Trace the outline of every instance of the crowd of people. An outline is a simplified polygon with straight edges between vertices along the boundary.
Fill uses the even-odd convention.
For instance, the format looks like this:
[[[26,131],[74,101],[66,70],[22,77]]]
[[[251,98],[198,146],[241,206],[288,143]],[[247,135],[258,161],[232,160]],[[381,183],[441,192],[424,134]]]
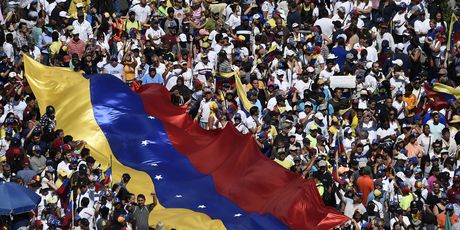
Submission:
[[[72,225],[77,229],[149,229],[148,216],[156,204],[155,194],[132,194],[125,188],[131,177],[124,173],[122,180],[112,185],[104,179],[103,167],[94,160],[84,140],[75,140],[63,130],[57,129],[54,108],[50,105],[42,115],[24,76],[22,56],[27,55],[46,65],[72,68],[88,77],[102,73],[114,75],[134,90],[148,83],[164,85],[171,92],[171,102],[178,106],[186,106],[190,115],[204,129],[211,130],[234,126],[241,134],[251,135],[259,146],[261,153],[281,166],[305,178],[313,178],[324,203],[344,213],[351,220],[337,229],[460,229],[460,172],[459,168],[460,120],[460,105],[458,99],[439,104],[431,99],[425,87],[436,82],[456,88],[460,83],[460,42],[450,42],[450,23],[456,23],[446,12],[458,14],[456,1],[418,0],[232,0],[226,1],[202,0],[25,0],[21,1],[1,1],[0,29],[0,159],[2,163],[0,181],[18,183],[31,189],[43,198],[37,208],[28,213],[0,217],[0,223],[9,229],[65,229]],[[338,81],[352,82],[352,86],[341,88]],[[146,195],[153,196],[154,204],[145,204]],[[243,87],[237,87],[235,77],[240,79]]]

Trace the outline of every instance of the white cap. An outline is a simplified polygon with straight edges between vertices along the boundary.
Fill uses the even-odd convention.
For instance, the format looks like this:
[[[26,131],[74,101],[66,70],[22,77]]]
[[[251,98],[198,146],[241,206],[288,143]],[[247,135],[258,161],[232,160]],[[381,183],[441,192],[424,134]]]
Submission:
[[[138,45],[136,44],[135,44],[131,46],[131,50],[140,49]]]
[[[330,60],[337,59],[337,56],[333,54],[329,54],[327,57],[327,60]]]
[[[65,3],[67,1],[65,0],[56,0],[56,3]]]
[[[82,8],[83,7],[83,3],[77,3],[76,6],[76,8]]]
[[[342,34],[344,33],[340,34],[337,36],[337,40],[339,38],[343,38],[346,42],[347,38],[346,34]]]
[[[403,61],[400,59],[395,59],[397,60],[393,60],[392,63],[393,64],[397,65],[401,67],[403,65]]]
[[[59,14],[60,17],[69,18],[70,18],[67,14],[67,12],[65,11],[60,11]]]
[[[17,76],[17,73],[15,72],[10,72],[8,76],[11,78],[13,78]]]
[[[318,120],[323,120],[324,119],[324,115],[320,112],[318,112],[315,114],[315,118],[320,119]]]
[[[73,35],[76,35],[80,33],[78,31],[74,29],[72,32]]]
[[[300,25],[297,23],[293,23],[292,25],[293,29],[294,27],[298,27]]]
[[[298,114],[300,120],[305,119],[307,117],[305,112],[300,112],[299,115]]]
[[[253,19],[260,19],[260,14],[254,14],[253,17]]]
[[[397,49],[402,50],[404,49],[404,44],[402,43],[398,43],[396,46]]]
[[[400,172],[397,173],[396,176],[397,177],[402,179],[406,178],[404,173],[400,171]]]
[[[182,42],[187,42],[187,36],[183,33],[179,35],[179,40]]]
[[[276,72],[276,75],[284,75],[284,71],[280,69],[279,68]]]
[[[310,67],[307,67],[307,72],[311,73],[315,71],[315,70],[312,66],[308,66]]]

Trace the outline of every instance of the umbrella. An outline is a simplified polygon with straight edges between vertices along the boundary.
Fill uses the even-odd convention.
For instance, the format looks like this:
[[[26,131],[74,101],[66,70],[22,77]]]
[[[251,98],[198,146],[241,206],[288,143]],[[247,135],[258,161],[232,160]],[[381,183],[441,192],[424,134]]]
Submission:
[[[41,200],[40,196],[31,190],[16,183],[7,182],[9,183],[0,184],[0,215],[21,214],[29,211],[34,209]]]

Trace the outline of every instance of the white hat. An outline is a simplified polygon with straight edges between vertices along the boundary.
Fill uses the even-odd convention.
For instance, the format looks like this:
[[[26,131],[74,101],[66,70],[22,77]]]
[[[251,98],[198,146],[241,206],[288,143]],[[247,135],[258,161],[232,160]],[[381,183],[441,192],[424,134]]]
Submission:
[[[401,154],[398,154],[395,158],[395,159],[400,160],[407,160],[408,159],[406,155],[405,157],[405,155],[400,153]]]
[[[307,117],[305,112],[301,112],[298,114],[298,118],[301,120],[306,118]]]
[[[140,49],[138,45],[136,44],[135,44],[131,46],[131,50]]]
[[[321,167],[323,167],[327,165],[327,162],[325,160],[321,160],[318,162],[318,166]]]
[[[67,14],[67,12],[65,11],[60,11],[59,14],[60,17],[69,18],[70,18]]]
[[[338,38],[336,39],[343,38],[346,42],[347,38],[346,34],[342,34],[344,33],[340,34],[336,37]]]
[[[333,54],[329,54],[327,57],[327,60],[332,60],[337,59],[337,56]]]
[[[404,44],[402,43],[398,43],[396,46],[397,49],[402,50],[404,49]]]
[[[72,32],[73,35],[76,35],[80,33],[78,31],[74,29]]]
[[[300,25],[297,23],[293,23],[292,26],[292,28],[298,27]]]
[[[77,3],[76,6],[76,8],[82,8],[83,7],[83,3]]]
[[[187,42],[187,36],[183,33],[179,35],[179,40],[182,42]]]
[[[315,71],[315,70],[312,66],[308,66],[310,67],[307,67],[306,71],[307,69],[307,72],[311,73]]]
[[[393,60],[392,63],[393,64],[397,65],[401,67],[403,65],[403,61],[400,59],[395,59],[397,60]]]
[[[405,178],[405,177],[404,173],[400,171],[400,173],[399,171],[396,175],[396,177],[403,179]]]
[[[260,19],[260,14],[254,14],[253,17],[253,19]]]
[[[318,112],[315,114],[315,118],[320,119],[318,120],[323,120],[324,119],[324,115],[320,112]]]
[[[17,73],[15,72],[10,72],[8,76],[11,78],[13,78],[17,76]]]
[[[67,1],[65,0],[56,0],[56,3],[65,3]]]
[[[280,69],[279,68],[276,72],[276,75],[284,75],[284,71]]]

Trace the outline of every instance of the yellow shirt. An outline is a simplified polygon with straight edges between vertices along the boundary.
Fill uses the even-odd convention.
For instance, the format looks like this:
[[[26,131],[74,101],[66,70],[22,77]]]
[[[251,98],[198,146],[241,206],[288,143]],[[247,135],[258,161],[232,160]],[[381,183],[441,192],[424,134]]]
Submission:
[[[290,169],[294,164],[291,160],[285,159],[282,161],[276,158],[274,161],[279,164],[283,167],[287,169]]]
[[[90,5],[90,0],[72,0],[70,3],[68,13],[71,17],[76,19],[77,17],[77,10],[76,6],[78,3],[82,3],[83,5],[83,12],[86,12],[87,7]]]
[[[52,55],[54,55],[58,54],[62,46],[62,42],[60,41],[56,41],[52,42],[49,48],[50,54]]]
[[[122,26],[123,31],[128,32],[133,28],[139,30],[141,30],[142,29],[141,24],[139,21],[135,20],[132,23],[129,19],[125,19],[127,20],[123,23],[123,28]]]
[[[411,203],[414,199],[412,195],[413,194],[409,194],[407,195],[402,197],[402,199],[400,201],[400,205],[401,209],[405,211],[409,209]]]
[[[266,22],[270,25],[271,29],[272,28],[276,27],[276,23],[274,19],[272,17],[271,19]],[[282,25],[285,26],[286,26],[286,21],[284,20],[282,20]]]

